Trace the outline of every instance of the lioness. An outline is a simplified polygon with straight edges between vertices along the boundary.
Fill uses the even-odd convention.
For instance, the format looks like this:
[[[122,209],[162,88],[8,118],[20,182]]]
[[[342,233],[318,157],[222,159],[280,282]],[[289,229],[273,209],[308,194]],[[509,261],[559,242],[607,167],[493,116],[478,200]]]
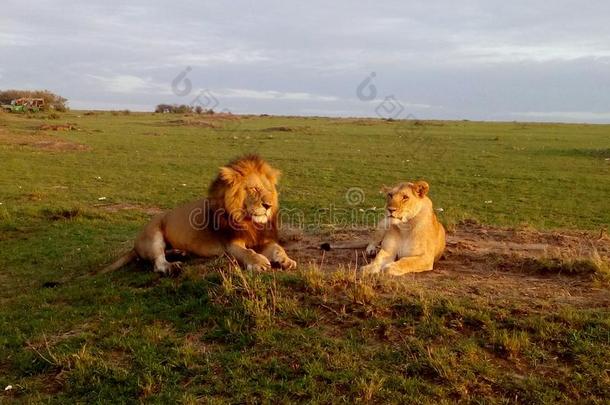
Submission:
[[[227,253],[238,261],[240,265],[248,269],[260,270],[269,268],[273,262],[283,269],[291,269],[296,267],[297,263],[289,257],[278,243],[278,226],[277,219],[279,207],[276,186],[280,172],[272,167],[258,156],[249,155],[240,158],[221,168],[216,178],[210,185],[207,198],[183,205],[170,211],[158,215],[147,224],[136,238],[134,248],[102,271],[106,272],[115,270],[137,258],[148,260],[154,264],[154,271],[164,274],[168,274],[180,271],[181,262],[169,262],[166,258],[166,248],[203,257],[216,256]]]
[[[381,191],[386,193],[386,205],[387,215],[380,223],[376,232],[366,248],[368,254],[374,253],[381,243],[381,247],[371,264],[361,267],[362,273],[377,273],[381,271],[391,275],[401,275],[411,272],[419,272],[432,270],[434,262],[442,255],[445,247],[445,232],[444,228],[435,215],[432,202],[427,195],[430,186],[424,181],[418,181],[413,183],[401,183],[393,187],[386,187]]]
[[[366,248],[367,256],[375,256],[374,260],[368,265],[361,267],[362,273],[377,273],[381,271],[393,275],[400,275],[411,272],[418,272],[432,270],[434,262],[442,255],[445,247],[445,231],[442,225],[438,221],[434,212],[432,202],[427,196],[429,185],[424,181],[418,181],[414,183],[401,183],[394,187],[384,187],[381,191],[387,195],[386,207],[387,215],[381,220],[375,233],[368,243],[358,242],[339,244],[324,243],[319,247],[324,250],[337,249],[357,249]],[[380,244],[382,248],[378,251]]]

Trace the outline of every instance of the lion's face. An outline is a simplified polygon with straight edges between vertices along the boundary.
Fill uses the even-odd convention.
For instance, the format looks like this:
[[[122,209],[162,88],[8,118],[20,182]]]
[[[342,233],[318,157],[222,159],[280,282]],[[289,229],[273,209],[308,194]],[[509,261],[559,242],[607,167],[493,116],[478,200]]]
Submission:
[[[414,183],[402,183],[392,187],[385,187],[382,191],[386,193],[386,209],[388,217],[401,222],[405,222],[416,216],[420,211],[423,205],[423,200],[429,189],[428,184],[424,181],[419,181]]]
[[[270,182],[268,178],[254,175],[250,175],[244,183],[245,193],[244,203],[242,207],[246,215],[246,219],[250,219],[257,224],[266,224],[272,217],[278,205],[278,197],[275,185]]]
[[[264,162],[256,160],[243,160],[232,166],[227,166],[220,169],[219,178],[223,181],[224,193],[224,208],[231,217],[238,222],[249,221],[257,225],[263,225],[269,222],[278,211],[279,205],[276,187],[279,172]]]

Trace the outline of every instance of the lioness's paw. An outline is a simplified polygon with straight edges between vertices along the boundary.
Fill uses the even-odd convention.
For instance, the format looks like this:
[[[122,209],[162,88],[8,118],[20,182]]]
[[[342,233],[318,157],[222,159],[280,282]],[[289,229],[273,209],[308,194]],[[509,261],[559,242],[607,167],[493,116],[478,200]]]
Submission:
[[[271,265],[270,261],[264,256],[260,254],[255,254],[249,258],[249,262],[246,265],[246,269],[249,270],[260,271],[270,269]]]
[[[370,243],[372,244],[367,245],[366,250],[365,252],[367,256],[371,257],[376,255],[377,254],[379,249],[378,248],[376,244]]]
[[[382,271],[385,274],[397,276],[403,275],[405,273],[403,269],[398,265],[397,266],[396,262],[392,262],[383,266]]]
[[[360,271],[363,275],[370,274],[374,274],[379,273],[380,269],[379,266],[373,264],[370,264],[360,267]]]

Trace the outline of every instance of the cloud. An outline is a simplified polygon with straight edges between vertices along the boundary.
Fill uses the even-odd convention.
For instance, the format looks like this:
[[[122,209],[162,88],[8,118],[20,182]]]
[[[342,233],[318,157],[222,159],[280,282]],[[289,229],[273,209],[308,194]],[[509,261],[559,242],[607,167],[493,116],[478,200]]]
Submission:
[[[544,62],[558,60],[570,61],[585,58],[590,58],[610,60],[610,48],[605,48],[599,44],[584,43],[580,44],[568,44],[560,43],[558,44],[534,45],[522,45],[506,44],[466,46],[459,48],[458,52],[462,54],[462,58],[471,62],[474,61],[485,63],[489,62],[496,63],[511,63],[528,61],[539,62]]]
[[[284,100],[289,101],[293,100],[300,101],[319,101],[323,102],[338,101],[339,97],[313,94],[302,92],[284,92],[269,90],[259,91],[261,90],[243,89],[220,89],[214,92],[224,98],[255,99],[259,100],[263,99],[272,100]]]
[[[173,62],[178,66],[199,66],[222,65],[245,65],[255,63],[265,62],[272,59],[268,56],[264,55],[262,51],[258,50],[238,49],[230,49],[213,52],[187,53],[178,54],[170,57],[169,60]]]
[[[458,4],[449,0],[430,2],[387,0],[383,2],[338,0],[329,3],[318,0],[302,3],[261,0],[182,2],[171,7],[159,0],[132,0],[128,5],[118,0],[71,2],[64,0],[38,2],[35,7],[24,7],[21,0],[4,0],[0,17],[0,59],[2,66],[0,88],[48,88],[76,101],[71,104],[147,108],[162,102],[186,103],[196,95],[181,98],[171,92],[171,82],[188,66],[193,67],[189,77],[195,89],[210,89],[229,110],[286,114],[375,115],[376,104],[393,94],[407,112],[424,118],[481,119],[577,119],[610,122],[604,112],[610,104],[610,25],[606,22],[610,11],[610,1],[591,0],[586,7],[576,0],[557,0],[549,2],[474,0]],[[378,72],[374,82],[378,92],[374,101],[364,103],[356,98],[356,87],[372,71]]]
[[[109,77],[88,74],[86,75],[101,84],[103,89],[110,92],[127,94],[138,93],[148,93],[163,94],[167,95],[171,94],[169,87],[165,84],[155,82],[150,78],[146,78],[130,75],[117,75]]]
[[[34,44],[30,38],[6,32],[0,32],[0,47],[22,47]]]
[[[549,112],[535,111],[530,111],[526,112],[514,112],[510,114],[521,119],[534,119],[538,121],[572,122],[610,122],[610,111],[604,112],[576,111],[553,111]]]

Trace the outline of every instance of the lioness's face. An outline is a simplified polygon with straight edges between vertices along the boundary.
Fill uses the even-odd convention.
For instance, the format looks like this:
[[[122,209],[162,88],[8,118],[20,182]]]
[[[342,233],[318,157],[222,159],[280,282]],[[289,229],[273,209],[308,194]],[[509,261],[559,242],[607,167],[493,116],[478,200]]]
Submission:
[[[421,181],[414,183],[402,183],[394,187],[383,189],[386,193],[386,209],[388,217],[398,221],[405,222],[411,219],[417,215],[421,209],[423,204],[423,200],[427,193],[428,189],[428,183]]]
[[[247,217],[257,224],[266,224],[271,218],[278,205],[278,196],[274,184],[267,178],[253,175],[248,177],[244,183],[245,191],[244,205],[243,208]]]

